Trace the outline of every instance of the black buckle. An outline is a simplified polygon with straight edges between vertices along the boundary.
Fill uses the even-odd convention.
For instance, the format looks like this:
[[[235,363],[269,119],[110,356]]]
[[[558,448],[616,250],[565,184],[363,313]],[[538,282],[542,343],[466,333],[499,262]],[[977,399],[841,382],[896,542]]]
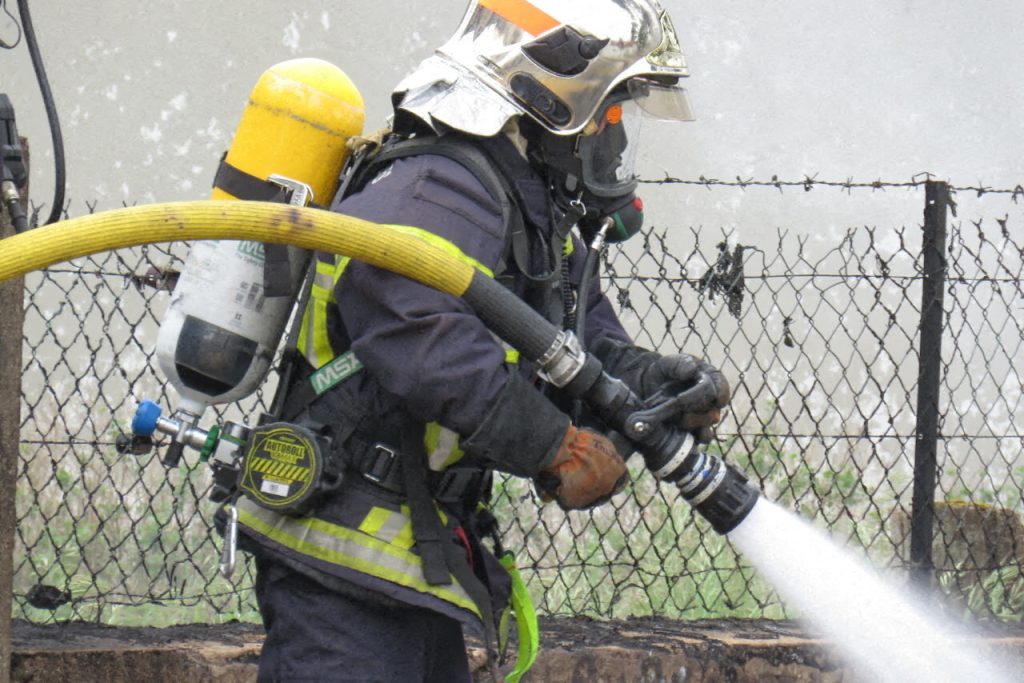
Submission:
[[[482,482],[483,470],[475,468],[460,467],[452,467],[445,470],[441,475],[434,489],[433,495],[435,499],[447,503],[460,503],[469,492],[476,495]]]
[[[382,485],[384,481],[390,473],[397,455],[395,450],[383,444],[377,443],[373,447],[375,458],[374,462],[368,470],[363,473],[364,477],[375,484]]]

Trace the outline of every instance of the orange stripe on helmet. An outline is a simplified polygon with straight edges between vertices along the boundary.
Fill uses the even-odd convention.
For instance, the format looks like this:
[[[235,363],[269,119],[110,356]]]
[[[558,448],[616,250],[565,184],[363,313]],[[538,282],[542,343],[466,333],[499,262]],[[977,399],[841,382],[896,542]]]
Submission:
[[[479,0],[479,5],[489,10],[530,34],[536,36],[560,25],[561,23],[526,0]]]

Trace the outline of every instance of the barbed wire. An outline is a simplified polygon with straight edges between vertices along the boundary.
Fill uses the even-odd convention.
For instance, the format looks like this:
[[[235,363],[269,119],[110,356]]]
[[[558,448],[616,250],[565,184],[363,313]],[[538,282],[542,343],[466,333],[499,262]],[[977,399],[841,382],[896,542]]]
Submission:
[[[750,187],[774,188],[781,192],[786,188],[802,188],[806,193],[818,187],[836,188],[851,193],[855,189],[883,190],[890,188],[912,189],[921,187],[937,179],[931,174],[923,173],[913,177],[908,181],[887,181],[879,179],[872,181],[857,181],[852,178],[844,180],[819,180],[816,174],[799,179],[785,180],[773,175],[770,180],[761,180],[736,176],[734,180],[723,180],[702,175],[695,179],[683,179],[666,174],[663,179],[641,178],[637,181],[642,184],[702,186],[709,190],[713,187],[731,187],[743,190]],[[980,182],[972,185],[959,185],[947,181],[951,192],[973,192],[979,197],[989,194],[1009,195],[1015,203],[1024,196],[1024,184],[1018,184],[1012,188],[996,188]]]

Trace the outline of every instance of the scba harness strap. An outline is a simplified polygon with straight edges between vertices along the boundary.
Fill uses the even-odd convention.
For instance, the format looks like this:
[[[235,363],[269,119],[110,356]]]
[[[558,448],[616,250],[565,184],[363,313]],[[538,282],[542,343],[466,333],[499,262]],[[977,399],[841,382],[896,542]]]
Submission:
[[[558,224],[542,250],[548,257],[548,263],[541,267],[542,273],[535,275],[531,257],[530,235],[526,228],[524,204],[525,200],[505,172],[505,167],[512,165],[510,155],[519,153],[486,140],[480,141],[466,139],[454,133],[440,137],[410,138],[391,137],[385,140],[378,152],[366,156],[364,165],[355,169],[351,180],[341,197],[357,192],[395,160],[422,155],[437,155],[451,159],[465,168],[482,183],[487,192],[500,206],[506,245],[494,275],[498,279],[513,277],[510,267],[513,263],[519,274],[534,284],[555,284],[559,277],[564,244],[569,232],[581,215],[570,212]]]
[[[392,135],[378,148],[356,150],[346,167],[334,205],[346,197],[359,192],[375,177],[398,159],[426,155],[447,157],[470,171],[500,207],[505,242],[500,259],[493,272],[469,258],[454,245],[438,238],[436,246],[449,248],[458,257],[471,263],[521,296],[525,295],[524,287],[539,292],[533,303],[548,320],[559,326],[571,318],[576,304],[568,292],[570,288],[566,257],[572,252],[570,230],[581,215],[571,207],[547,236],[540,230],[527,230],[523,197],[501,168],[514,162],[508,156],[517,152],[484,142],[472,141],[455,135],[407,139]],[[303,355],[315,371],[310,378],[287,388],[287,397],[279,413],[282,419],[292,419],[321,395],[362,366],[347,349],[333,347],[333,340],[316,338],[317,321],[310,319],[313,301],[309,294],[318,286],[323,290],[322,296],[333,302],[333,289],[348,262],[345,258],[331,265],[315,257],[301,302],[302,324],[293,330],[286,353]],[[543,257],[545,263],[537,267],[531,257]],[[531,239],[542,242],[532,246]]]
[[[312,192],[308,186],[301,182],[279,176],[272,176],[266,179],[252,175],[234,166],[227,161],[227,151],[222,156],[212,185],[236,198],[243,200],[290,204],[323,208],[313,203]],[[291,258],[287,245],[273,243],[263,243],[264,259],[264,295],[269,297],[293,296],[290,274],[291,270]]]

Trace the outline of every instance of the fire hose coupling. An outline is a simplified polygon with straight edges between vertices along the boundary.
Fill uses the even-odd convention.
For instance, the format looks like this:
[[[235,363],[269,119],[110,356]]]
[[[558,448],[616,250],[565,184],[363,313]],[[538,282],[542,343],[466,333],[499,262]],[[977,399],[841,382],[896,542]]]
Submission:
[[[539,367],[538,374],[546,381],[559,388],[565,387],[578,375],[583,368],[587,360],[587,355],[584,351],[579,341],[572,332],[561,330],[557,335],[549,348],[538,360]]]

